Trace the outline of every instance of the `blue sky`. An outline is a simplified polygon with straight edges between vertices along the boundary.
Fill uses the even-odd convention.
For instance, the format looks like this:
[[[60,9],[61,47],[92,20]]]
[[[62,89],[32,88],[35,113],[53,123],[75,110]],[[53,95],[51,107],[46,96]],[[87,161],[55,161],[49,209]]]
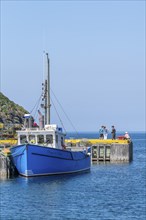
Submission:
[[[40,96],[44,69],[44,59],[43,50],[48,51],[51,64],[51,87],[77,131],[97,131],[101,125],[105,125],[111,130],[111,125],[115,125],[117,130],[137,131],[141,131],[145,130],[145,1],[2,1],[1,2],[1,91],[9,98],[29,111],[33,108]],[[73,131],[72,127],[56,102],[56,107],[65,127],[69,131]],[[51,113],[51,122],[60,124],[58,117],[52,104]]]

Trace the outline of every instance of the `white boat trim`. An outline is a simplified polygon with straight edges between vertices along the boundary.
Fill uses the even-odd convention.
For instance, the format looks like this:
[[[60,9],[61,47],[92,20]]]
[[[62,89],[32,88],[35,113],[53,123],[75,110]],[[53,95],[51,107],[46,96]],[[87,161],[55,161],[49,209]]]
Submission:
[[[91,167],[90,166],[88,167],[87,168],[74,171],[62,172],[50,173],[36,174],[31,175],[27,175],[20,173],[21,176],[29,177],[38,176],[47,176],[56,175],[65,174],[69,174],[81,172],[85,171],[90,170]],[[27,170],[24,171],[27,172]],[[28,171],[30,171],[29,169]]]

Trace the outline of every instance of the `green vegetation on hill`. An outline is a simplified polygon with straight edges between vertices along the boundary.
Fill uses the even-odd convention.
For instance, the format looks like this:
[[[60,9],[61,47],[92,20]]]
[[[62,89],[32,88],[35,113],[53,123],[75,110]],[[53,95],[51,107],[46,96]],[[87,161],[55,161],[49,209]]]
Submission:
[[[28,113],[25,109],[17,104],[10,100],[0,92],[0,132],[1,136],[12,136],[14,135],[16,130],[21,128],[23,123],[23,118],[24,114]]]

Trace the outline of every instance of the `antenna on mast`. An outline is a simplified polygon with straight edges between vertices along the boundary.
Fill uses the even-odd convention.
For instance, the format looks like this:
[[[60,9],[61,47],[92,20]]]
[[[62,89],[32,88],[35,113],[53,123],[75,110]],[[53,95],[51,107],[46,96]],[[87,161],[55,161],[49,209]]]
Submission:
[[[46,72],[45,87],[45,124],[50,124],[50,108],[51,107],[50,100],[50,63],[48,55],[48,53],[46,53]]]

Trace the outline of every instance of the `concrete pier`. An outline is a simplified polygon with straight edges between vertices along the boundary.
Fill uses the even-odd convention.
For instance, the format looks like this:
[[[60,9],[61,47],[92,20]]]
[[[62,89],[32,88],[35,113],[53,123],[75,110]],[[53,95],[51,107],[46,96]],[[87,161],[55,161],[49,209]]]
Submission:
[[[107,139],[109,140],[89,139],[83,139],[77,140],[66,140],[67,148],[71,148],[72,150],[77,151],[85,149],[90,146],[91,148],[92,161],[94,162],[98,162],[103,161],[103,162],[108,161],[112,163],[117,162],[131,162],[133,159],[133,145],[132,141],[124,140],[113,140]]]
[[[5,154],[2,152],[0,152],[0,179],[3,179],[13,177],[17,175],[18,175],[18,174],[14,165],[13,164],[12,160],[10,155]]]
[[[101,161],[118,162],[131,162],[133,159],[133,145],[131,141],[130,143],[126,144],[116,144],[118,143],[108,145],[104,144],[103,145],[99,144],[92,146],[92,161]]]

